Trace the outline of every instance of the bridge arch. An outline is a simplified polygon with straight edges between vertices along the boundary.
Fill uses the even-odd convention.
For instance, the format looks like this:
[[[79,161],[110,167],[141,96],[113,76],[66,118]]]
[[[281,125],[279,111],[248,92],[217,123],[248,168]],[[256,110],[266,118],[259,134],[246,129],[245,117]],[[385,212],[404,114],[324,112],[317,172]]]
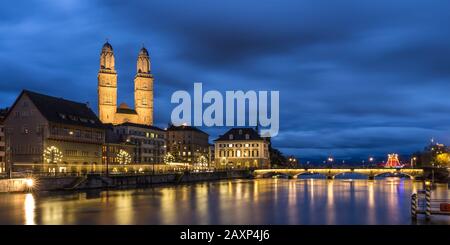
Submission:
[[[328,177],[325,173],[310,171],[305,171],[303,172],[298,173],[294,175],[293,174],[293,178],[297,179],[302,176],[306,177],[307,176],[319,176],[324,178],[324,179]]]
[[[366,179],[370,179],[370,175],[368,173],[364,173],[356,171],[348,171],[344,172],[340,172],[333,175],[333,179],[336,179],[337,176],[338,178],[347,174],[352,174],[355,176],[349,179],[360,179],[360,177],[364,177]],[[345,179],[344,177],[343,179]]]
[[[334,169],[322,169],[316,168],[318,169],[258,169],[253,172],[256,177],[272,177],[273,175],[280,174],[285,175],[291,177],[298,178],[299,176],[303,176],[307,174],[315,174],[324,176],[327,178],[331,179],[342,174],[351,173],[368,176],[369,179],[372,179],[381,175],[390,173],[391,174],[396,174],[402,176],[406,176],[412,179],[423,176],[424,172],[423,169],[399,169],[379,168],[375,169],[365,168]]]
[[[412,175],[404,172],[394,172],[386,171],[388,172],[383,172],[375,174],[374,174],[373,178],[380,177],[387,174],[397,175],[399,176],[393,176],[396,177],[400,177],[404,176],[409,178],[410,179],[414,180],[415,178],[416,177]]]

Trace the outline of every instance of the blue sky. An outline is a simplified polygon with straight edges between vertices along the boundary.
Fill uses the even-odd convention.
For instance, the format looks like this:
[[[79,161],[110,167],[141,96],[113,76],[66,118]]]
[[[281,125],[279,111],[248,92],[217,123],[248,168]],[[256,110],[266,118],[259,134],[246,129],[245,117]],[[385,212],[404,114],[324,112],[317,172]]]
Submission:
[[[96,109],[97,99],[96,91],[100,49],[107,37],[114,48],[119,75],[119,100],[133,105],[133,80],[137,55],[143,42],[150,53],[155,83],[155,119],[158,126],[165,127],[170,120],[170,112],[175,105],[170,103],[170,95],[177,90],[192,90],[194,82],[202,82],[205,90],[280,90],[280,134],[273,139],[274,145],[286,153],[305,158],[333,155],[337,157],[379,155],[394,152],[405,154],[422,149],[432,136],[440,142],[450,144],[450,28],[450,1],[283,1],[212,1],[202,0],[180,1],[169,0],[161,1],[31,1],[3,2],[0,12],[0,106],[9,106],[23,88],[82,102],[89,102]],[[225,129],[205,129],[213,139]]]

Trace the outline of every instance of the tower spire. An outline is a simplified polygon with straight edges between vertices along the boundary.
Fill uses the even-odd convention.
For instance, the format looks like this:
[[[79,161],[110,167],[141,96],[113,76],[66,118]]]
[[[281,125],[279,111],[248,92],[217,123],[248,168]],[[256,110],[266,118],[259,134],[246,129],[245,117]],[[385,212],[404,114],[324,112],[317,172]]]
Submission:
[[[149,125],[153,125],[153,77],[151,73],[150,66],[150,61],[149,54],[143,43],[142,43],[142,47],[139,52],[137,60],[137,73],[135,77],[135,109],[138,115],[139,123]]]
[[[117,74],[115,68],[115,60],[112,46],[107,39],[102,48],[100,56],[100,68],[98,74],[98,101],[99,119],[104,123],[113,123],[115,118],[117,98]]]

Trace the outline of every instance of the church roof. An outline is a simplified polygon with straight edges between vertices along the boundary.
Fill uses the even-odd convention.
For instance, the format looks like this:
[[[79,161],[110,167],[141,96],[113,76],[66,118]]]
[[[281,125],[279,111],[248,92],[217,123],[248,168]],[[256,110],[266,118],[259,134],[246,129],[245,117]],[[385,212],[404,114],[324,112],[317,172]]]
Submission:
[[[122,114],[137,114],[137,113],[134,109],[121,107],[118,107],[116,111],[117,113]]]
[[[81,103],[42,94],[26,90],[23,90],[14,104],[12,108],[23,95],[27,95],[39,111],[48,121],[56,123],[67,124],[87,127],[104,128],[103,124],[100,121],[96,115],[85,103]]]
[[[139,53],[139,55],[142,55],[149,56],[149,54],[146,48],[144,47],[142,47]]]
[[[102,51],[111,51],[112,53],[113,49],[113,48],[111,44],[107,41],[106,42],[103,46],[102,49]]]
[[[219,136],[220,137],[213,141],[233,141],[252,140],[264,140],[258,133],[255,129],[251,128],[232,128],[224,134]],[[246,139],[246,135],[248,135],[249,139]],[[233,135],[231,140],[230,135]]]
[[[122,102],[119,106],[120,109],[130,109],[128,105],[124,102]]]

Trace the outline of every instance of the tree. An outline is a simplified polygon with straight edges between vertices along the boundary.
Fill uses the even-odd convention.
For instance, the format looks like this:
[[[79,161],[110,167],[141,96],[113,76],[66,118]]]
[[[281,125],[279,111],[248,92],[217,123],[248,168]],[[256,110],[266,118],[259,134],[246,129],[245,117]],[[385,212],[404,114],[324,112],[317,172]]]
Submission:
[[[444,166],[449,167],[450,165],[450,154],[448,153],[439,153],[441,154],[437,154],[435,162],[436,162],[438,166]]]
[[[269,147],[270,159],[271,164],[277,166],[286,166],[287,162],[286,157],[277,149],[272,147],[270,143]]]

